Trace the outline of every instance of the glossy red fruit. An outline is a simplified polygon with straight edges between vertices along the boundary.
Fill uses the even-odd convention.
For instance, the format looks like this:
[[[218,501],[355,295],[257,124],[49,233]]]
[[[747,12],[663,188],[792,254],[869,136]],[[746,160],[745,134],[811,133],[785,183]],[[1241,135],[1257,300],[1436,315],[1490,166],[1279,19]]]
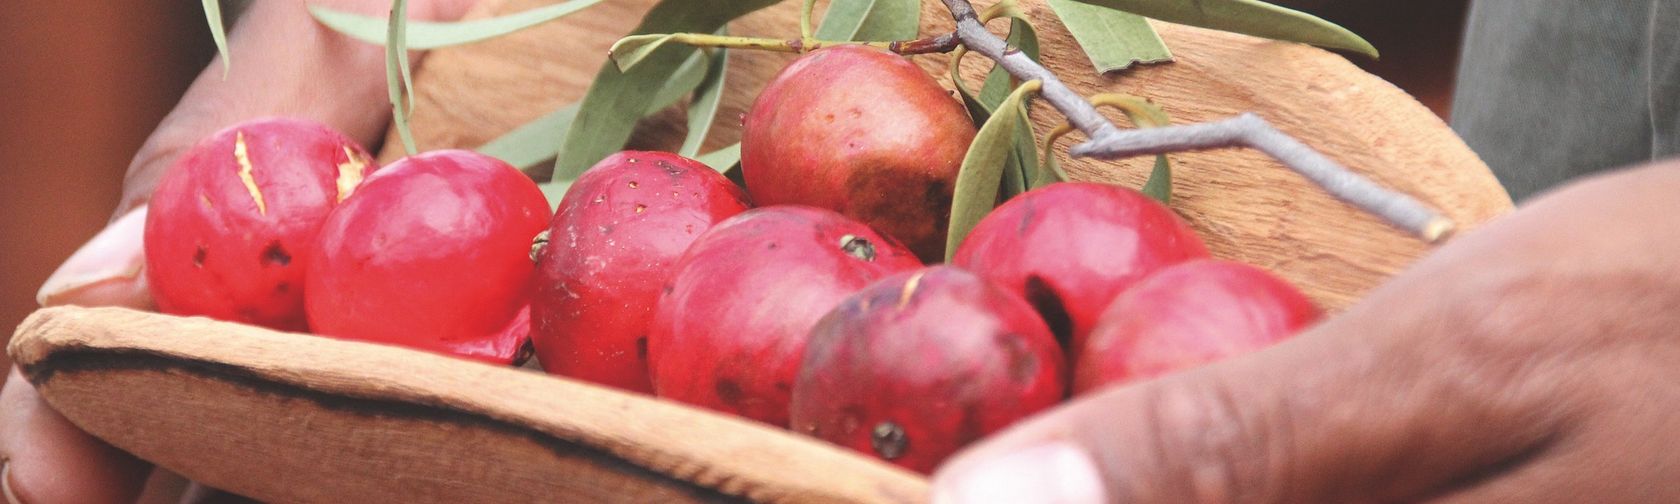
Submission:
[[[1042,321],[1024,300],[966,271],[950,266],[938,266],[914,272],[899,274],[877,282],[845,300],[814,326],[792,398],[791,417],[793,429],[878,457],[926,474],[958,449],[1035,412],[1053,406],[1064,396],[1066,387],[1062,351]]]
[[[371,177],[325,221],[316,247],[309,254],[306,305],[311,326],[318,334],[404,346],[495,363],[513,363],[527,340],[529,303],[534,268],[529,256],[533,237],[543,230],[550,217],[549,207],[536,184],[520,172],[497,159],[467,151],[445,149],[400,159]]]
[[[1089,338],[1075,368],[1076,394],[1108,385],[1150,378],[1255,351],[1283,340],[1320,319],[1321,313],[1308,298],[1287,282],[1259,268],[1240,263],[1215,260],[1197,260],[1167,268],[1138,283],[1109,306]]]
[[[245,122],[215,133],[184,153],[165,175],[151,198],[144,239],[149,286],[162,312],[181,315],[198,315],[292,331],[307,329],[303,303],[305,261],[301,256],[314,245],[319,230],[329,211],[353,192],[366,174],[376,168],[370,156],[357,143],[321,124],[293,119],[266,118]]]
[[[963,106],[932,77],[905,58],[867,46],[843,45],[812,51],[784,68],[763,90],[744,119],[742,137],[742,174],[754,203],[761,205],[800,204],[832,209],[867,224],[902,241],[926,261],[942,259],[954,185],[962,160],[976,132]]]
[[[995,209],[972,230],[953,257],[952,263],[977,273],[1027,299],[1036,308],[1073,360],[1103,309],[1130,286],[1155,271],[1180,262],[1209,256],[1203,243],[1172,210],[1134,190],[1106,184],[1086,183],[1058,183],[1023,193]]]
[[[862,224],[830,211],[807,207],[785,206],[753,209],[726,220],[702,235],[680,259],[675,273],[659,301],[649,340],[649,363],[656,395],[782,426],[787,425],[789,396],[812,325],[845,297],[887,274],[918,268],[922,264],[903,246]]]
[[[653,392],[646,362],[648,329],[661,288],[670,278],[675,262],[697,237],[718,222],[748,209],[745,194],[724,176],[697,161],[664,152],[622,152],[606,158],[581,175],[569,189],[549,227],[546,242],[537,255],[537,292],[532,304],[532,340],[539,360],[546,371],[637,392]]]

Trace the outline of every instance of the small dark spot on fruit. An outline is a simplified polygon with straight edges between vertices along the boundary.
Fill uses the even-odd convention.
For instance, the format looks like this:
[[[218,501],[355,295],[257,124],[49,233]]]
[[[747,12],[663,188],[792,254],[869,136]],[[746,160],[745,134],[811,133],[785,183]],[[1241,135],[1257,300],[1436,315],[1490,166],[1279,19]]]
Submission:
[[[631,188],[635,188],[639,187],[639,183],[636,181],[629,181],[627,186]]]
[[[1006,333],[997,336],[996,343],[1004,350],[1008,360],[1008,367],[1011,379],[1019,384],[1025,384],[1031,381],[1038,371],[1038,363],[1020,334]]]
[[[854,119],[861,118],[862,114],[860,109],[854,108],[849,111],[850,117]]]
[[[534,356],[534,347],[531,339],[525,338],[522,343],[512,362],[512,366],[517,367],[521,366]]]
[[[840,244],[841,250],[851,256],[866,261],[873,261],[876,257],[876,250],[872,243],[866,238],[848,234],[841,237]]]
[[[741,386],[731,379],[724,378],[718,380],[714,388],[719,399],[728,404],[735,405],[740,403],[744,397],[744,392]]]
[[[278,241],[272,241],[264,250],[261,259],[264,264],[275,264],[281,266],[288,266],[292,258],[291,256]]]
[[[835,118],[836,117],[832,114],[826,114],[825,117],[825,121],[829,123],[830,123],[834,122]]]
[[[278,282],[274,289],[276,293],[280,294],[284,294],[289,292],[290,287],[288,282]]]
[[[198,245],[192,257],[192,261],[196,267],[202,268],[207,258],[207,248],[203,245]]]
[[[639,360],[646,360],[648,355],[648,338],[645,334],[636,339],[635,343],[636,347],[637,356]]]
[[[641,214],[645,212],[648,206],[644,204],[636,204],[634,208],[634,213]]]
[[[656,161],[656,166],[661,168],[670,175],[676,175],[682,173],[682,170],[676,166],[664,160]]]
[[[1027,278],[1025,285],[1025,293],[1029,302],[1045,321],[1065,355],[1070,351],[1072,324],[1071,319],[1062,300],[1043,278],[1033,274]]]
[[[891,421],[883,421],[875,426],[871,432],[871,445],[875,452],[886,460],[893,460],[903,456],[908,446],[907,436],[902,427]]]
[[[767,242],[767,249],[772,250],[774,250],[778,248],[779,244],[776,242]]]

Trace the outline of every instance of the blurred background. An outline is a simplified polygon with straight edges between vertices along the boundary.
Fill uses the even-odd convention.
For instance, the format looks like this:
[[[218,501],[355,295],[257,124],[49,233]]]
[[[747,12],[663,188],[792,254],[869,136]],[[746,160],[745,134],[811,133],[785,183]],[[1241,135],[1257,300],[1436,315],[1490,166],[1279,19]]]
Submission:
[[[132,155],[215,52],[199,2],[118,0],[56,2],[27,0],[6,3],[0,14],[0,327],[5,337],[34,308],[36,290],[58,264],[105,224],[119,199],[122,178]],[[1370,40],[1383,54],[1382,61],[1354,61],[1413,94],[1443,117],[1451,104],[1453,78],[1467,0],[1416,0],[1409,2],[1286,0],[1273,3],[1294,6],[1346,26]]]

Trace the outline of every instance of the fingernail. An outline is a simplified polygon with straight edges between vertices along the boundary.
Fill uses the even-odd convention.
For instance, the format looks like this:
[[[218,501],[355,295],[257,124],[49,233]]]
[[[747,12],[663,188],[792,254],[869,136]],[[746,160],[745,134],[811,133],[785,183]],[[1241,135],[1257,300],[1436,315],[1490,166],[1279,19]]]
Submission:
[[[1062,441],[1025,449],[965,466],[950,474],[942,474],[936,482],[932,500],[933,504],[976,504],[1032,502],[1041,503],[1072,504],[1103,503],[1106,498],[1099,471],[1090,456],[1077,446]]]
[[[22,504],[21,500],[13,493],[10,477],[10,468],[9,461],[0,464],[0,495],[3,495],[7,504]]]
[[[140,278],[144,265],[143,239],[146,207],[142,206],[113,222],[79,249],[49,277],[38,292],[36,301],[43,306],[71,303],[86,303],[80,294],[93,293],[98,300],[93,304],[130,304],[129,297],[145,295]]]

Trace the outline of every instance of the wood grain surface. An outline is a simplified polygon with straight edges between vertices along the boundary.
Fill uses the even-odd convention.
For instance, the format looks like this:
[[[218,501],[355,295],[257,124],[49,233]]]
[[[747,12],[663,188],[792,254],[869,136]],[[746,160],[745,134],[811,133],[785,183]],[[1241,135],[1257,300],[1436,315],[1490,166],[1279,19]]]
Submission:
[[[1098,76],[1077,44],[1042,0],[1020,1],[1039,29],[1044,63],[1073,88],[1084,93],[1121,92],[1152,98],[1180,123],[1212,120],[1251,110],[1334,159],[1394,189],[1414,195],[1456,221],[1463,231],[1510,210],[1511,200],[1485,165],[1436,115],[1398,88],[1359,69],[1342,57],[1316,48],[1158,22],[1154,24],[1176,56],[1176,62]],[[1265,267],[1296,283],[1325,308],[1337,312],[1426,252],[1430,246],[1338,201],[1259,152],[1234,149],[1175,155],[1175,209],[1199,231],[1216,255]],[[415,134],[422,149],[476,146],[582,96],[616,37],[632,28],[651,0],[608,0],[593,9],[529,31],[478,44],[433,51],[416,74]],[[709,150],[739,141],[739,121],[764,83],[795,56],[775,53],[735,51],[721,113],[707,144]],[[1061,162],[1078,179],[1140,186],[1146,178],[1153,160],[1141,158],[1114,162],[1066,158],[1065,149],[1083,138],[1075,134],[1059,143]],[[733,23],[733,35],[796,37],[798,2],[784,2]],[[672,149],[681,144],[684,117],[680,106],[643,122],[631,144],[633,148]],[[947,32],[954,24],[938,0],[923,0],[923,36]],[[517,11],[552,2],[545,0],[490,0],[479,6],[476,16]],[[964,60],[964,77],[977,88],[990,64],[972,54]],[[929,55],[913,58],[948,86],[946,55]],[[1040,133],[1060,123],[1061,117],[1040,102],[1033,113]],[[381,159],[399,156],[393,140]]]
[[[517,369],[491,366],[406,349],[271,331],[246,325],[117,309],[65,308],[39,310],[21,325],[8,348],[29,379],[56,409],[88,432],[116,446],[202,483],[270,502],[920,502],[926,483],[917,475],[784,430],[666,402]]]
[[[47,400],[78,425],[115,445],[202,482],[276,502],[665,501],[742,499],[769,502],[906,502],[923,500],[927,484],[917,476],[778,429],[525,371],[493,367],[406,350],[282,333],[233,324],[112,309],[57,308],[40,311],[20,326],[9,349]],[[1510,210],[1510,200],[1484,165],[1436,116],[1394,86],[1360,71],[1342,57],[1313,48],[1157,22],[1177,62],[1099,76],[1041,0],[1021,2],[1039,27],[1046,65],[1081,92],[1124,92],[1152,98],[1182,123],[1251,111],[1382,184],[1415,195],[1470,229]],[[1177,155],[1175,209],[1197,228],[1217,255],[1267,267],[1296,283],[1328,309],[1339,310],[1428,251],[1429,247],[1327,196],[1300,177],[1253,151],[1223,150]],[[614,40],[635,25],[653,0],[608,0],[588,11],[510,37],[433,52],[416,73],[415,133],[422,148],[473,147],[582,96]],[[715,148],[738,140],[740,118],[763,83],[792,57],[780,54],[736,52],[719,122],[708,145]],[[1062,163],[1080,179],[1141,185],[1150,160],[1069,160]],[[785,2],[733,24],[734,34],[781,37],[796,34],[798,2]],[[674,108],[642,123],[631,146],[669,149],[681,142],[683,111]],[[539,0],[485,0],[472,16],[518,11],[550,2]],[[952,23],[935,1],[924,1],[924,35],[948,31]],[[963,77],[976,84],[990,65],[971,55]],[[944,81],[945,55],[915,58]],[[1039,104],[1034,118],[1043,132],[1061,119]]]

